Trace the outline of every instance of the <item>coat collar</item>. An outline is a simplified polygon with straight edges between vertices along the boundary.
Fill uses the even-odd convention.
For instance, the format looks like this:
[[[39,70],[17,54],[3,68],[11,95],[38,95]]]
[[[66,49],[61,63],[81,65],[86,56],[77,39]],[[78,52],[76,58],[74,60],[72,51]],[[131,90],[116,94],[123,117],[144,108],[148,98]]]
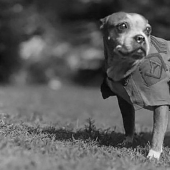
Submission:
[[[167,50],[168,52],[167,47],[167,41],[161,38],[157,38],[157,37],[151,35],[150,39],[151,39],[151,48],[149,53],[151,53],[149,54],[153,53],[153,48],[152,47],[156,47],[155,48],[158,53],[162,53],[167,54],[168,53]]]

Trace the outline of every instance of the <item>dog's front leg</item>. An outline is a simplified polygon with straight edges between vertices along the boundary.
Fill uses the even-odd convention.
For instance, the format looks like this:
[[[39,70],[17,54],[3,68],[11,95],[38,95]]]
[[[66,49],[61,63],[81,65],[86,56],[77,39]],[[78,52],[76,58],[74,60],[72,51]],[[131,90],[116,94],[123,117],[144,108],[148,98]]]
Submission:
[[[123,123],[125,131],[126,138],[124,142],[125,143],[132,143],[133,141],[134,134],[135,128],[135,111],[133,105],[129,104],[128,102],[121,98],[122,97],[117,96],[118,100],[118,102],[122,116],[123,120]]]
[[[151,148],[149,152],[148,157],[150,159],[154,158],[159,159],[162,152],[162,147],[166,130],[167,130],[168,120],[168,116],[169,106],[158,106],[160,107],[156,107],[154,108],[153,129],[153,134],[152,139]]]

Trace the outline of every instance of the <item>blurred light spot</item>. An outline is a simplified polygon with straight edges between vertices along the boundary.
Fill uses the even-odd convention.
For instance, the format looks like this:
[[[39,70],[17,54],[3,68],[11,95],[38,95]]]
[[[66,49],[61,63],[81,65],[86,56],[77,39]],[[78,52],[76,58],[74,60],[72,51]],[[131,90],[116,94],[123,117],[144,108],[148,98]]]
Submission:
[[[49,81],[48,85],[51,89],[56,90],[60,89],[62,85],[61,81],[57,79],[53,79]]]
[[[39,58],[42,56],[42,52],[46,45],[45,41],[40,37],[39,36],[35,36],[33,37],[29,40],[25,42],[22,42],[20,46],[20,52],[21,58],[25,59],[26,60],[31,58],[32,59],[36,61],[40,59]]]
[[[13,7],[13,12],[18,13],[22,12],[23,10],[23,6],[20,4],[15,4]]]
[[[64,57],[62,56],[67,53],[71,47],[70,46],[68,43],[60,43],[62,44],[57,44],[59,45],[55,48],[54,48],[52,52],[53,52],[54,56],[60,57]]]
[[[74,70],[78,69],[80,61],[78,60],[80,60],[79,56],[78,56],[75,54],[71,54],[68,58],[67,63],[68,61],[68,64],[72,70]]]

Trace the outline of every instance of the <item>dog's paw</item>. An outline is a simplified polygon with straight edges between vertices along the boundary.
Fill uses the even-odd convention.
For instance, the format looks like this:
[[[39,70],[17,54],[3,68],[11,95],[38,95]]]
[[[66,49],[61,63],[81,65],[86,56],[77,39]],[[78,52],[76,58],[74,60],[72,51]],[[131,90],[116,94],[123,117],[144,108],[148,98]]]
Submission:
[[[125,146],[128,147],[126,146],[131,146],[133,143],[133,137],[126,137],[122,142],[117,145],[122,147]]]
[[[152,150],[151,148],[147,156],[147,158],[151,160],[151,159],[155,159],[159,160],[160,158],[160,156],[162,152],[160,150],[160,152]]]
[[[127,136],[123,142],[125,144],[132,144],[133,142],[133,137],[131,137]]]

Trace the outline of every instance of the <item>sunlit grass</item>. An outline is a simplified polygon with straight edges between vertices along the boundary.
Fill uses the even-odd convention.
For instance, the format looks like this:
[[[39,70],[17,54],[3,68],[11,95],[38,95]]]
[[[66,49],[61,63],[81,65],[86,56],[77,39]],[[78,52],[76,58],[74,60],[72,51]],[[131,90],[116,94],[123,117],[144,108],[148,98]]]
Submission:
[[[122,128],[117,127],[115,121],[120,122],[117,117],[113,114],[113,116],[108,113],[111,112],[117,111],[116,108],[110,109],[117,104],[115,103],[103,104],[96,94],[98,90],[94,89],[85,89],[76,87],[72,88],[65,88],[60,91],[52,91],[49,89],[42,87],[15,88],[13,87],[7,88],[5,87],[0,90],[1,103],[2,103],[0,115],[0,169],[9,170],[17,169],[18,170],[35,170],[107,170],[148,170],[163,169],[170,166],[170,143],[169,145],[170,137],[166,136],[164,152],[159,162],[154,160],[151,161],[146,158],[150,145],[151,134],[150,130],[147,126],[142,128],[137,126],[134,142],[132,146],[122,145],[122,143],[124,136]],[[107,118],[111,120],[105,127],[99,123],[106,122]],[[76,107],[71,111],[72,105]],[[97,112],[94,115],[93,111]],[[93,117],[93,119],[89,118],[87,117]],[[102,113],[106,110],[105,114]]]
[[[39,169],[50,170],[55,169],[82,170],[97,169],[102,170],[109,169],[140,169],[154,169],[162,167],[169,166],[170,154],[169,155],[170,149],[166,146],[166,151],[160,161],[149,161],[146,157],[149,148],[148,139],[149,134],[142,133],[136,134],[133,146],[120,146],[124,136],[122,133],[107,129],[97,129],[95,126],[95,122],[89,119],[84,126],[84,128],[78,129],[67,127],[56,127],[49,125],[44,122],[25,122],[15,121],[9,117],[1,120],[0,127],[0,162],[1,160],[0,169]]]

